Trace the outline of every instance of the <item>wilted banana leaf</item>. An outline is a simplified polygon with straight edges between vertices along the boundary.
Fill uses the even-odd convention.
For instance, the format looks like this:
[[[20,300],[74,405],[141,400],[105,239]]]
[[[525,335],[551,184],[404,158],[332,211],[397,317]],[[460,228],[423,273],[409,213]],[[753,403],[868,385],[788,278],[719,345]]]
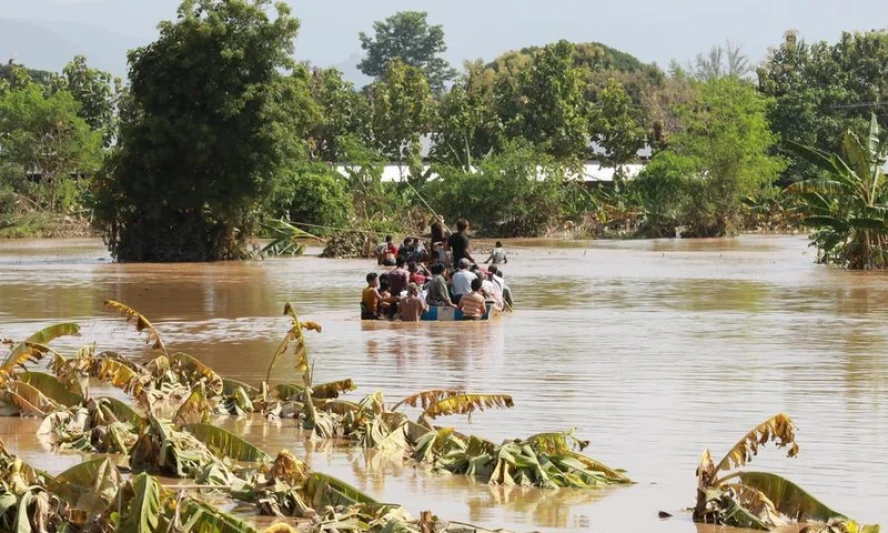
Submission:
[[[116,359],[108,358],[101,358],[93,361],[90,365],[89,372],[90,376],[122,390],[126,393],[130,394],[138,401],[144,404],[148,404],[144,386],[141,380],[142,376],[135,370],[125,363]]]
[[[337,478],[316,472],[308,476],[305,486],[305,492],[308,503],[317,510],[327,506],[348,506],[358,504],[379,504],[376,500],[354,487]]]
[[[779,413],[764,422],[745,435],[725,456],[715,467],[715,476],[720,471],[727,471],[734,467],[743,467],[758,453],[759,447],[769,442],[775,442],[778,448],[789,447],[788,457],[795,457],[799,451],[799,447],[795,440],[795,425],[788,415]],[[711,484],[717,485],[718,481],[712,480]]]
[[[813,520],[823,522],[828,522],[837,518],[847,518],[846,516],[831,509],[790,481],[778,475],[765,472],[740,472],[738,476],[743,484],[761,492],[773,503],[776,510],[786,516],[800,521]]]
[[[235,391],[239,388],[243,389],[246,393],[252,397],[254,397],[260,394],[260,390],[256,387],[252,386],[240,381],[224,378],[223,380],[223,395],[228,396],[233,395]]]
[[[204,423],[209,421],[210,416],[213,410],[213,405],[207,400],[205,389],[203,383],[200,383],[193,388],[191,393],[184,403],[178,409],[173,419],[174,423],[180,426],[184,426],[188,424]]]
[[[152,345],[152,349],[159,350],[165,354],[167,353],[165,346],[159,333],[148,319],[130,307],[118,302],[109,300],[104,303],[106,307],[119,313],[125,318],[127,323],[133,322],[138,333],[147,332],[147,342]]]
[[[183,353],[177,353],[169,357],[172,370],[181,376],[185,378],[187,383],[194,384],[202,379],[206,381],[207,390],[216,395],[222,394],[224,387],[224,383],[221,377],[207,365],[187,354]]]
[[[19,378],[22,382],[27,383],[39,391],[45,396],[59,404],[69,407],[73,407],[83,403],[83,399],[82,392],[76,392],[71,389],[80,389],[79,385],[75,382],[70,385],[63,384],[54,376],[49,374],[38,372],[27,372],[19,374]]]
[[[29,358],[22,359],[25,353],[28,349],[27,344],[47,345],[52,341],[63,336],[68,336],[79,335],[80,328],[79,325],[71,323],[64,323],[47,327],[35,333],[14,347],[2,365],[0,365],[0,370],[10,373],[18,366],[31,359]]]
[[[109,397],[95,398],[96,405],[107,414],[111,414],[117,421],[130,424],[137,430],[147,421],[138,412],[129,405],[115,398]]]
[[[179,531],[191,533],[257,533],[257,530],[247,523],[233,516],[205,503],[190,497],[184,497],[177,501],[171,498],[164,504],[164,514],[156,531]]]
[[[27,383],[15,381],[7,384],[7,390],[1,393],[0,396],[7,404],[12,405],[19,409],[23,416],[30,416],[43,417],[60,408],[58,404],[44,395],[38,390]]]
[[[266,453],[254,445],[222,428],[208,424],[191,424],[184,427],[186,430],[203,443],[214,453],[220,456],[227,457],[239,462],[269,462],[273,459]]]
[[[155,478],[143,473],[133,477],[130,484],[133,495],[121,513],[121,522],[116,533],[153,533],[157,532],[162,510],[161,503],[162,488]]]
[[[509,395],[465,394],[450,397],[432,404],[424,411],[423,416],[433,419],[441,416],[445,416],[457,414],[470,414],[476,411],[481,411],[492,408],[510,408],[514,406],[513,398]]]
[[[107,458],[103,458],[79,464],[53,478],[48,485],[48,490],[78,509],[92,513],[102,512],[114,500],[123,481],[119,471]]]
[[[390,410],[395,411],[403,405],[407,405],[411,407],[415,407],[420,406],[424,410],[433,404],[447,398],[464,395],[466,391],[439,389],[434,390],[424,391],[407,397],[393,406]]]
[[[56,354],[53,350],[45,345],[27,342],[23,342],[13,351],[2,366],[0,366],[0,384],[9,379],[14,373],[16,368],[20,366],[24,369],[24,364],[28,362],[36,362],[42,359],[48,353]]]

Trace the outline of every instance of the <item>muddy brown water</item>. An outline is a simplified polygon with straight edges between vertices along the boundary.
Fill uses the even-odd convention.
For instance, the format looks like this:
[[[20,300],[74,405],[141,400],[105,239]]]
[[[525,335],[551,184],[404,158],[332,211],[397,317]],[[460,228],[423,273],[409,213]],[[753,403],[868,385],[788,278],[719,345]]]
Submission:
[[[644,531],[688,533],[698,530],[681,510],[694,502],[696,461],[706,446],[719,456],[753,426],[781,410],[791,414],[799,425],[800,457],[790,460],[768,447],[752,465],[786,475],[836,509],[865,522],[888,522],[888,274],[847,272],[814,264],[804,237],[750,236],[736,239],[704,241],[576,242],[523,241],[509,244],[510,262],[504,269],[518,301],[518,312],[489,323],[409,325],[359,322],[357,302],[370,261],[328,261],[313,257],[259,262],[188,265],[124,265],[112,263],[98,240],[0,242],[0,337],[22,338],[41,327],[59,321],[80,322],[84,339],[58,340],[53,346],[65,350],[95,339],[101,347],[148,359],[149,353],[130,329],[101,306],[106,298],[126,302],[153,320],[171,349],[194,354],[225,376],[257,384],[263,378],[272,353],[288,324],[280,314],[284,302],[293,301],[302,317],[323,323],[325,333],[309,337],[317,382],[352,377],[360,387],[354,396],[382,390],[390,401],[430,387],[513,394],[516,408],[450,421],[460,429],[498,440],[572,428],[592,443],[586,453],[613,466],[626,468],[637,485],[597,491],[546,491],[488,486],[462,477],[433,475],[355,448],[308,445],[292,420],[270,425],[257,418],[219,420],[273,454],[285,447],[306,458],[312,467],[344,479],[383,501],[403,503],[415,515],[425,508],[450,519],[521,531]],[[36,465],[57,473],[80,461],[80,456],[49,453],[33,436],[38,422],[0,418],[0,435],[11,449]],[[288,363],[274,371],[275,381],[298,379]],[[658,520],[660,509],[677,515],[669,521]]]

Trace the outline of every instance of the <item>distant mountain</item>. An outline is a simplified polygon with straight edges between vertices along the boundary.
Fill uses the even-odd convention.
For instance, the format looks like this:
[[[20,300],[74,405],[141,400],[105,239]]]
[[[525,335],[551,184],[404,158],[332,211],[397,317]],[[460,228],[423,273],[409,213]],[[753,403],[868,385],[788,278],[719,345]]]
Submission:
[[[361,72],[358,66],[362,59],[362,53],[353,53],[345,60],[332,67],[342,71],[344,79],[354,84],[357,89],[360,89],[372,82],[372,78],[365,75]]]
[[[105,28],[86,24],[64,22],[23,20],[0,18],[0,62],[5,63],[12,58],[16,63],[40,70],[60,71],[75,55],[85,55],[91,66],[108,71],[117,76],[125,77],[127,70],[126,55],[127,51],[147,43],[151,38],[141,38],[119,34]]]

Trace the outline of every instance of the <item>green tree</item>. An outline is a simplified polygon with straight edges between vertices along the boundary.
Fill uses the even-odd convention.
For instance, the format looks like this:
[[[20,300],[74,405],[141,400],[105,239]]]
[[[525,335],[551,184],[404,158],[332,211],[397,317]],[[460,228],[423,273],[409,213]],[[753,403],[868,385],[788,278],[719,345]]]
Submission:
[[[684,129],[673,137],[669,148],[655,156],[647,173],[650,180],[668,180],[672,183],[678,181],[676,174],[684,174],[686,183],[684,207],[679,222],[687,228],[682,235],[690,237],[705,237],[722,236],[736,231],[745,198],[756,194],[772,183],[783,167],[783,161],[769,154],[777,138],[770,130],[766,119],[767,99],[759,95],[753,86],[735,77],[724,77],[698,82],[696,98],[679,111]],[[663,174],[654,174],[659,169]]]
[[[599,92],[598,99],[594,106],[592,123],[591,127],[592,137],[606,152],[602,156],[605,162],[618,168],[626,164],[631,163],[637,160],[639,150],[644,147],[646,140],[646,131],[639,118],[639,112],[621,84],[611,77],[604,89]]]
[[[27,84],[20,89],[9,91],[0,97],[0,164],[13,166],[19,169],[23,179],[26,173],[39,173],[41,185],[48,191],[45,199],[39,199],[44,203],[43,207],[52,211],[64,206],[59,206],[59,193],[64,184],[88,175],[97,169],[101,162],[101,138],[78,116],[79,106],[70,92],[61,91],[48,95],[38,84]]]
[[[328,234],[330,228],[348,228],[352,214],[351,200],[345,188],[345,181],[335,168],[325,163],[301,162],[281,171],[269,196],[267,212],[275,218],[285,218],[292,222],[310,224],[320,227],[303,228],[316,235]]]
[[[320,119],[308,134],[313,157],[328,162],[337,161],[338,154],[342,151],[339,145],[343,136],[354,136],[367,143],[371,137],[370,130],[370,110],[368,101],[364,94],[356,92],[353,84],[343,79],[341,72],[335,69],[314,69],[311,73],[311,90],[312,96],[319,107]]]
[[[467,71],[441,99],[436,120],[433,156],[439,161],[469,169],[473,166],[474,162],[492,153],[502,142],[502,126],[493,104],[493,84],[486,81],[482,65],[475,63],[467,65]]]
[[[747,57],[742,51],[742,46],[727,40],[724,45],[713,45],[707,53],[699,53],[693,62],[689,63],[688,70],[693,77],[701,81],[708,81],[728,77],[743,78],[754,71]]]
[[[497,110],[508,137],[524,139],[535,145],[537,149],[560,160],[580,160],[588,154],[590,108],[584,95],[585,85],[582,71],[574,66],[574,46],[565,40],[536,51],[533,56],[531,67],[522,69],[516,77],[502,76],[497,79],[495,94]]]
[[[444,91],[446,83],[457,75],[447,61],[439,56],[447,50],[442,25],[429,25],[427,20],[428,14],[424,12],[406,11],[397,13],[383,21],[374,22],[374,37],[361,32],[360,39],[362,48],[367,54],[358,66],[365,75],[378,78],[386,74],[390,61],[397,59],[408,65],[422,70],[435,94],[440,94]]]
[[[259,206],[273,186],[273,179],[287,163],[305,156],[304,135],[314,117],[302,104],[312,101],[302,76],[286,74],[295,67],[291,56],[299,25],[284,3],[277,4],[274,18],[268,13],[269,0],[185,0],[179,9],[177,21],[161,23],[159,40],[129,53],[131,85],[121,110],[122,119],[118,150],[95,188],[97,220],[115,257],[123,261],[191,261],[242,258],[247,252],[246,244],[257,229]]]
[[[421,136],[429,132],[433,120],[434,104],[428,82],[420,69],[410,66],[395,58],[389,65],[383,76],[367,89],[371,112],[371,129],[374,140],[379,150],[393,161],[405,162],[414,170],[421,162]]]
[[[73,96],[80,105],[79,116],[85,120],[93,130],[101,133],[106,146],[110,146],[115,134],[115,120],[117,91],[116,86],[120,84],[119,80],[113,80],[109,73],[89,67],[84,56],[79,55],[64,67],[63,72],[64,86]]]
[[[838,152],[845,132],[850,129],[863,136],[867,131],[870,115],[873,111],[882,125],[888,123],[888,106],[883,105],[888,98],[888,31],[882,30],[862,33],[843,33],[837,43],[817,42],[808,44],[795,32],[788,32],[779,46],[773,49],[768,59],[758,70],[758,85],[760,92],[774,99],[774,105],[769,108],[768,118],[772,128],[780,137],[780,153],[788,154],[792,153],[787,143],[795,142],[811,146],[825,152]],[[817,177],[822,170],[803,158],[792,158],[781,179],[784,184]]]

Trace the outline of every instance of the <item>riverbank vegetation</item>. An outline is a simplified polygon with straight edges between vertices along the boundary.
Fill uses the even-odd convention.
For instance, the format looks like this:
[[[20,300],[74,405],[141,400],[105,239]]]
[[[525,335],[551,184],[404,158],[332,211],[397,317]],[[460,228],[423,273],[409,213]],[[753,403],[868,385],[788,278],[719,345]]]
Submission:
[[[752,230],[787,230],[818,221],[796,183],[824,179],[828,170],[799,155],[796,144],[839,153],[846,131],[865,137],[871,114],[883,126],[888,117],[883,95],[887,93],[888,31],[842,34],[838,42],[808,43],[791,31],[755,70],[737,45],[718,45],[685,66],[675,62],[665,70],[600,43],[559,43],[507,52],[489,61],[473,60],[454,70],[441,56],[447,49],[443,28],[430,23],[425,13],[403,11],[373,25],[373,32],[359,35],[366,56],[359,67],[373,80],[364,88],[355,87],[338,71],[296,62],[292,57],[300,23],[285,6],[272,7],[268,0],[204,0],[183,3],[174,20],[162,23],[157,41],[129,53],[130,72],[126,84],[92,68],[79,56],[59,75],[9,65],[0,70],[0,233],[25,235],[34,212],[92,221],[119,261],[236,260],[260,251],[254,243],[271,221],[284,219],[317,236],[364,242],[386,232],[415,234],[425,230],[433,210],[451,219],[466,217],[483,237],[541,236],[569,229],[577,237],[712,237]],[[588,161],[613,170],[614,180],[590,184],[581,179]],[[819,258],[857,268],[878,268],[884,263],[845,261],[826,251]],[[823,226],[814,225],[815,244],[821,243]],[[341,234],[362,231],[360,239]]]
[[[388,403],[380,390],[354,402],[345,398],[358,387],[348,378],[328,383],[315,383],[307,336],[322,333],[322,325],[300,319],[288,303],[284,310],[291,326],[275,350],[264,381],[253,385],[222,377],[210,367],[168,345],[150,320],[125,304],[109,301],[106,308],[120,315],[145,337],[149,349],[144,364],[115,351],[101,351],[97,343],[87,344],[75,353],[63,354],[48,346],[57,338],[79,334],[80,326],[70,323],[49,326],[21,342],[4,341],[10,347],[0,368],[0,405],[4,416],[42,417],[37,436],[52,450],[83,453],[82,463],[54,477],[28,465],[0,443],[0,525],[18,532],[113,532],[194,531],[236,533],[256,531],[249,522],[259,515],[294,524],[303,532],[344,531],[484,531],[466,525],[448,522],[425,512],[415,521],[401,506],[383,503],[338,479],[313,470],[286,449],[274,455],[221,427],[225,417],[250,417],[254,422],[276,424],[283,418],[295,419],[304,429],[304,439],[316,442],[336,442],[371,450],[387,460],[422,468],[433,480],[438,472],[469,476],[488,484],[558,489],[590,490],[633,483],[623,471],[606,465],[582,453],[590,445],[572,430],[560,433],[542,433],[497,444],[438,424],[441,419],[491,409],[510,409],[514,403],[509,394],[479,394],[461,390],[428,390]],[[766,530],[798,522],[811,532],[878,533],[878,526],[863,527],[822,504],[796,486],[775,474],[731,470],[745,465],[768,441],[789,449],[790,457],[798,453],[793,422],[781,413],[749,432],[717,465],[706,451],[698,469],[699,482],[694,520]],[[94,395],[90,387],[99,383],[119,388],[128,400]],[[294,366],[296,381],[272,381],[284,359]],[[47,373],[26,368],[37,361],[49,361]]]

